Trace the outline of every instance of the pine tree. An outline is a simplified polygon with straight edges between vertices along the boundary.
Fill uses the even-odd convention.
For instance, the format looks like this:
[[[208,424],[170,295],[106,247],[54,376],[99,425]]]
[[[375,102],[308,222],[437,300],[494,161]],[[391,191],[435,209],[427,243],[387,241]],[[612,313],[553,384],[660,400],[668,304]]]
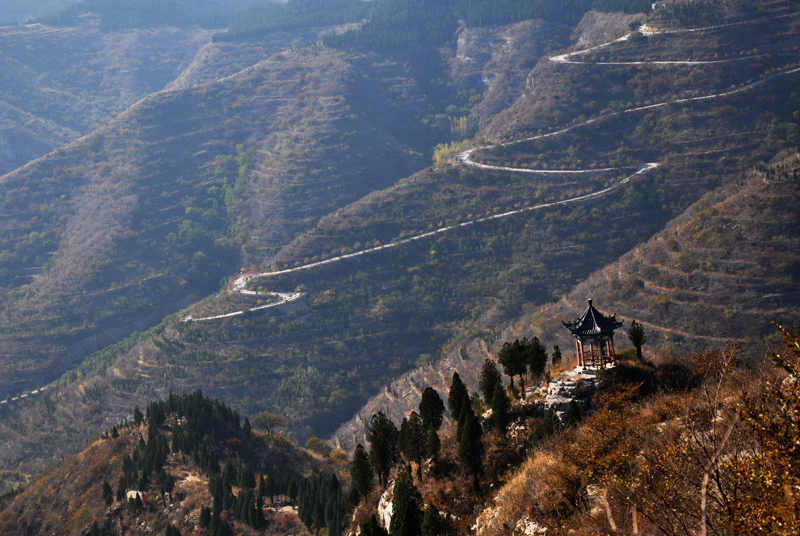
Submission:
[[[268,496],[267,489],[266,481],[266,477],[263,475],[259,478],[258,485],[258,496],[262,498]]]
[[[298,498],[299,490],[297,484],[294,479],[290,479],[287,485],[286,490],[286,494],[289,498],[291,504],[295,504]]]
[[[536,426],[531,429],[530,448],[536,448],[538,444],[553,435],[561,426],[561,424],[557,416],[553,407],[551,407],[548,412],[544,420]]]
[[[126,497],[126,488],[124,476],[121,475],[119,480],[117,489],[116,494],[116,499],[118,502],[123,501]]]

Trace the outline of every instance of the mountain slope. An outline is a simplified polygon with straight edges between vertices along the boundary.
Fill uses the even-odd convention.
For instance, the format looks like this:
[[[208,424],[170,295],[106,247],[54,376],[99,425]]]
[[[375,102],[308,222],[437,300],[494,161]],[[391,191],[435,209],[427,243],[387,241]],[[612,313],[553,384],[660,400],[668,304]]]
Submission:
[[[104,34],[98,30],[96,20],[88,16],[80,25],[70,28],[53,28],[40,25],[0,26],[0,82],[4,89],[0,112],[0,174],[5,174],[50,151],[89,133],[148,94],[159,91],[176,77],[200,48],[211,40],[210,32],[198,29],[188,30],[166,28],[143,32],[126,31]]]
[[[473,73],[450,68],[445,60],[456,56],[457,45],[439,52],[423,47],[357,55],[313,46],[277,54],[232,78],[145,101],[129,114],[138,122],[127,139],[144,159],[132,161],[139,181],[150,189],[136,197],[137,205],[107,205],[118,222],[129,216],[142,232],[124,246],[158,267],[167,267],[176,282],[146,291],[159,299],[213,290],[222,275],[241,268],[267,274],[248,279],[254,289],[304,293],[303,299],[261,314],[249,310],[265,303],[226,289],[168,319],[156,329],[91,356],[47,397],[9,403],[3,457],[11,467],[27,459],[18,442],[45,442],[73,428],[87,432],[107,418],[124,418],[126,400],[147,401],[151,396],[201,385],[216,397],[240,403],[247,412],[266,410],[284,413],[298,437],[330,434],[394,377],[460,349],[479,355],[531,328],[527,317],[658,233],[709,192],[728,187],[758,162],[795,143],[797,78],[794,73],[798,17],[785,16],[787,3],[765,2],[764,9],[780,18],[703,31],[634,37],[585,52],[587,62],[525,61],[526,76],[512,76],[513,115],[495,114],[467,153],[440,146],[435,153],[442,164],[400,179],[422,166],[417,153],[469,136],[467,111],[477,107],[476,81],[552,44],[558,29],[545,24],[518,24],[489,31]],[[131,309],[122,302],[93,308],[83,329],[62,318],[54,329],[95,330],[91,323]],[[488,61],[503,36],[519,36],[519,55]],[[128,269],[133,286],[156,273],[151,266],[112,267],[116,274]],[[8,341],[29,329],[9,311]],[[489,90],[490,109],[502,108],[512,97]],[[90,281],[106,292],[123,280],[92,277]],[[243,314],[207,321],[184,321],[184,314],[197,318],[239,311]],[[44,298],[9,294],[18,307]],[[643,62],[641,53],[679,63]],[[50,284],[60,272],[51,270],[38,284]],[[106,254],[101,239],[85,250]],[[454,72],[467,91],[446,81]],[[18,250],[31,252],[38,234]],[[54,421],[45,432],[37,425],[46,418]],[[57,226],[42,220],[40,229],[53,230]],[[60,348],[44,348],[52,360]],[[336,201],[325,204],[328,186]],[[767,26],[775,39],[763,41]],[[500,341],[495,335],[513,324]],[[23,267],[35,270],[36,257]],[[555,57],[575,58],[566,50]]]

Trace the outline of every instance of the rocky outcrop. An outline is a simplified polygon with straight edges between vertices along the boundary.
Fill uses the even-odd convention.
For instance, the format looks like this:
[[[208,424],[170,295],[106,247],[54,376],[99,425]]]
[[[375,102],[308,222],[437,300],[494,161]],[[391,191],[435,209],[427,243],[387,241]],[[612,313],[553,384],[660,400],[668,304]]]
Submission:
[[[592,408],[592,397],[599,387],[599,380],[594,374],[581,372],[574,369],[560,374],[547,385],[543,408],[545,415],[552,408],[560,418],[568,409],[571,402],[575,401],[584,412]]]

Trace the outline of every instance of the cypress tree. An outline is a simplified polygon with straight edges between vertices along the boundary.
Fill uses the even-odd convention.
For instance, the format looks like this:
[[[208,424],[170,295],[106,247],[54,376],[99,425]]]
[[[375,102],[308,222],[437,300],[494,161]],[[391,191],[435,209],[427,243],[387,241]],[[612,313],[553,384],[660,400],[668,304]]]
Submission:
[[[447,527],[445,521],[442,519],[438,510],[433,504],[429,503],[425,511],[421,528],[421,536],[438,536],[446,532]]]
[[[558,345],[555,345],[553,351],[552,358],[552,366],[555,367],[559,364],[562,358],[562,355],[560,349]]]
[[[513,343],[505,342],[498,354],[498,361],[502,367],[505,374],[511,378],[513,384],[513,376],[519,376],[521,380],[523,375],[527,374],[527,367],[525,355],[525,347],[528,339],[523,339],[523,343],[517,339]]]
[[[421,496],[414,485],[409,465],[401,464],[398,470],[394,488],[393,511],[390,527],[390,536],[419,536],[421,527],[422,517],[421,505],[422,501]]]
[[[392,467],[397,460],[399,455],[398,442],[398,431],[394,424],[386,417],[384,413],[380,411],[372,416],[369,427],[369,438],[371,446],[369,453],[369,458],[381,484],[385,485],[388,479],[389,473]]]
[[[441,443],[440,439],[436,430],[430,429],[428,432],[426,447],[426,455],[430,458],[436,460],[441,447]]]
[[[439,430],[443,421],[444,403],[436,390],[431,387],[427,387],[423,392],[419,406],[419,414],[427,430]]]
[[[502,379],[498,370],[494,362],[490,359],[486,359],[482,368],[479,383],[479,389],[483,392],[485,401],[487,405],[491,405],[494,397],[495,391],[503,389]]]
[[[258,485],[258,496],[262,498],[268,495],[267,490],[266,484],[266,480],[264,475],[263,475],[259,478]]]
[[[476,475],[479,473],[482,464],[483,446],[481,441],[482,435],[481,427],[477,417],[471,410],[464,413],[464,423],[459,438],[458,456],[460,461],[466,465],[471,474]]]
[[[417,473],[419,478],[421,478],[421,461],[425,454],[427,439],[427,432],[421,418],[416,412],[412,412],[410,417],[407,423],[406,432],[401,445],[405,456],[407,460],[416,462],[418,466]]]
[[[325,488],[320,485],[314,498],[314,505],[312,523],[317,528],[322,528],[326,526],[325,517],[325,506],[327,497],[325,495]]]
[[[360,536],[389,536],[389,533],[382,527],[380,525],[374,513],[368,520],[360,526]]]
[[[200,512],[199,519],[198,523],[201,528],[208,528],[211,522],[211,516],[212,514],[210,509],[204,505],[203,505]]]
[[[546,369],[548,356],[545,348],[539,341],[538,337],[534,337],[529,343],[526,353],[528,369],[533,376],[541,376]]]
[[[249,439],[251,435],[251,432],[252,428],[248,418],[246,416],[243,427],[242,429],[247,439]]]
[[[114,500],[114,495],[111,487],[109,483],[104,480],[102,486],[102,496],[106,505],[108,506],[112,504]]]
[[[491,406],[492,408],[492,421],[496,429],[503,435],[505,435],[507,427],[511,420],[510,409],[510,401],[504,389],[501,388],[495,391]]]
[[[581,421],[582,417],[582,412],[575,400],[571,400],[567,410],[564,416],[564,426],[569,427],[576,425]]]
[[[459,419],[464,406],[469,404],[469,397],[467,389],[459,377],[458,373],[454,373],[453,376],[448,397],[448,406],[451,415],[454,420]]]
[[[290,479],[287,485],[286,490],[286,494],[288,495],[291,505],[295,503],[298,497],[298,487],[294,479]]]

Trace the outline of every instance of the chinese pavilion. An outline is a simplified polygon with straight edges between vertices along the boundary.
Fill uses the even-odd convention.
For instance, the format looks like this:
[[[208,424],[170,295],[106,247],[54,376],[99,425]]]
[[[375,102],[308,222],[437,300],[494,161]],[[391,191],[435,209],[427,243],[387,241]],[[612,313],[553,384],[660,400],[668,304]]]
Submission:
[[[602,368],[606,366],[615,364],[615,352],[613,338],[614,330],[622,326],[624,322],[616,320],[615,315],[605,316],[592,306],[592,299],[589,299],[587,308],[579,318],[572,322],[563,322],[566,328],[575,336],[578,361],[580,367]]]

